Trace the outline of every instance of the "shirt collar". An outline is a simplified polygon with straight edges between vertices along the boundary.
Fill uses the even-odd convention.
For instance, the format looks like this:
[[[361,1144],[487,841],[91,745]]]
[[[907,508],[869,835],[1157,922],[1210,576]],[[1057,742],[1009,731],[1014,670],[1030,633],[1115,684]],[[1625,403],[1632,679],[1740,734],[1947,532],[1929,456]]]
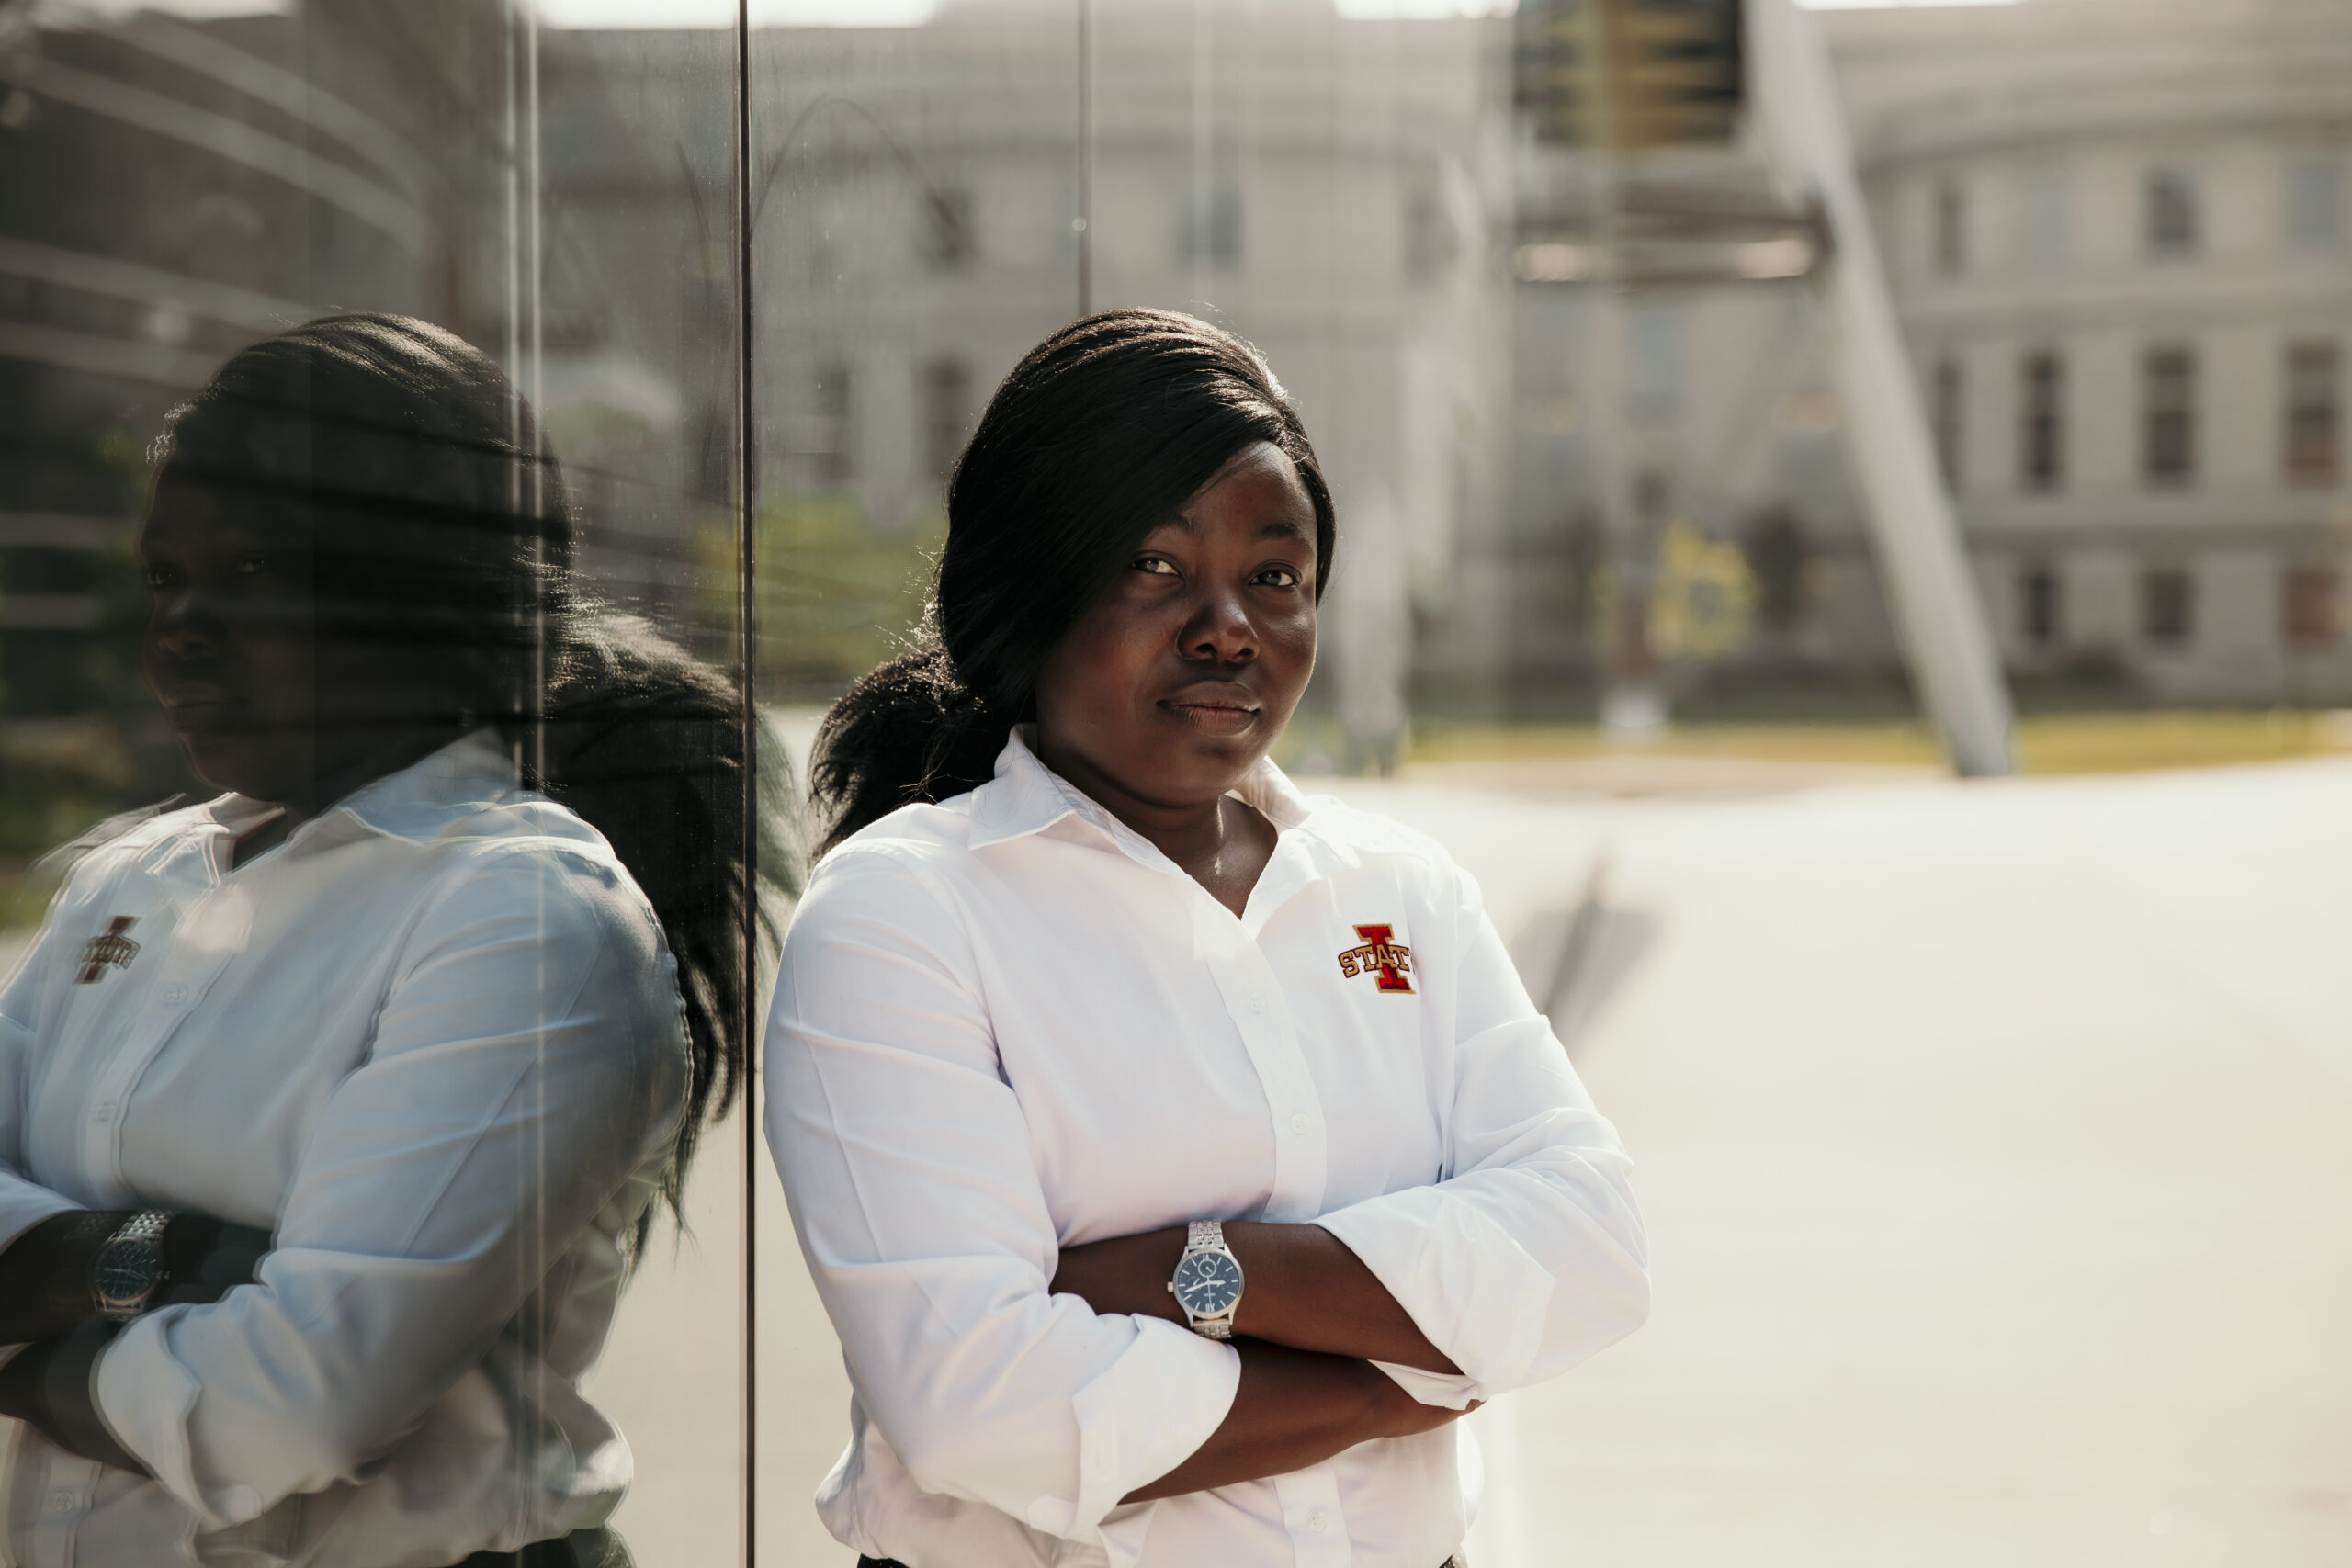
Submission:
[[[993,778],[973,793],[971,848],[978,849],[1044,831],[1073,815],[1102,830],[1131,856],[1156,868],[1174,869],[1164,854],[1102,806],[1056,773],[1039,759],[1031,746],[1032,725],[1015,726],[996,761]],[[1282,832],[1306,825],[1313,805],[1270,759],[1262,759],[1230,793],[1261,812]]]
[[[433,838],[453,821],[520,787],[519,773],[496,728],[483,725],[412,764],[368,784],[296,829],[288,845],[324,839],[338,841],[360,830],[418,843]],[[211,802],[208,808],[215,823],[235,837],[249,831],[280,808],[232,792]]]

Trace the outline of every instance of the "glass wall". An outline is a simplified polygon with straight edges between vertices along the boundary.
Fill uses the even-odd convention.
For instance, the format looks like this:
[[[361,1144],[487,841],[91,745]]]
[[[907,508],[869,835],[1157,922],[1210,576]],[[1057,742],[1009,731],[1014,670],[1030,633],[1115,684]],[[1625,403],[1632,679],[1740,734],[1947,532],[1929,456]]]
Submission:
[[[0,1227],[14,1303],[107,1256],[148,1309],[96,1350],[96,1438],[35,1381],[5,1397],[6,1562],[249,1561],[448,1562],[568,1534],[596,1562],[608,1519],[644,1564],[732,1561],[747,1540],[741,1146],[745,755],[738,607],[742,415],[736,27],[612,29],[502,0],[330,0],[85,5],[40,1],[0,15],[0,969],[13,972],[0,1026]],[[104,1323],[19,1320],[10,1364],[62,1357]],[[142,1256],[131,1221],[151,1208],[178,1215]]]
[[[2169,1050],[2149,1100],[2192,1146],[2191,1065],[2212,1038],[2272,1040],[2224,1116],[2248,1152],[2247,1198],[2335,1235],[2341,1175],[2280,1061],[2335,1082],[2343,1032],[2310,933],[2341,929],[2341,898],[2278,889],[2343,842],[2312,772],[2098,796],[1945,795],[1853,459],[1820,208],[1759,129],[1611,158],[1575,140],[1540,71],[1597,17],[1710,6],[1380,0],[18,0],[0,5],[0,1550],[11,1562],[433,1562],[608,1529],[641,1564],[847,1562],[808,1506],[845,1440],[848,1386],[752,1117],[758,980],[816,836],[800,785],[825,705],[922,631],[951,468],[998,382],[1041,337],[1088,310],[1138,304],[1198,312],[1255,342],[1300,405],[1342,519],[1315,684],[1276,759],[1304,780],[1430,830],[1479,875],[1528,985],[1654,1175],[1679,1309],[1576,1389],[1480,1413],[1490,1505],[1470,1544],[1479,1568],[1527,1568],[1576,1546],[1697,1560],[1740,1534],[1885,1548],[1928,1521],[1980,1558],[2116,1527],[2142,1548],[2196,1518],[2263,1561],[2322,1561],[2343,1541],[2342,1434],[2290,1364],[2332,1359],[2324,1325],[2266,1304],[2341,1298],[2344,1260],[2243,1244],[2243,1301],[2185,1293],[2117,1192],[2162,1174],[2100,1091]],[[2343,443],[2346,143],[2321,62],[2352,50],[2342,18],[2285,6],[2230,18],[2165,0],[2134,22],[2106,6],[1896,7],[1816,19],[1975,598],[2018,700],[2027,770],[2079,773],[2320,757],[2352,748]],[[2064,1326],[2107,1301],[2140,1337],[2090,1370],[1990,1281],[2067,1250],[2047,1214],[2141,1248],[2046,1309]],[[2142,1441],[2133,1393],[2184,1367],[2176,1432],[2104,1471],[2066,1458]],[[24,1307],[107,1258],[137,1315]],[[1974,1312],[1959,1370],[1894,1341],[1957,1301]],[[2218,68],[2190,103],[2159,94],[2141,29]],[[1991,1146],[2028,1151],[1995,1206],[1947,1182]],[[1996,1105],[1962,1067],[1993,1039],[2028,1095]],[[1878,1247],[1905,1263],[1842,1297],[1820,1285]],[[2245,1370],[2204,1353],[2224,1337],[2280,1347]],[[1798,1432],[1784,1414],[1823,1386],[1844,1402]]]

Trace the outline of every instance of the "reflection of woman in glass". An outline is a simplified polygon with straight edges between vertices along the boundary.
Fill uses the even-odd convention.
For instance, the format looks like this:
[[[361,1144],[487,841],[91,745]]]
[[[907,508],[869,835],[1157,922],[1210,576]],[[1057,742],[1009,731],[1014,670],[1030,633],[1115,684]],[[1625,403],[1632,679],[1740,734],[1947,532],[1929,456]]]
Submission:
[[[1293,409],[1252,349],[1189,317],[1124,311],[1075,323],[1034,351],[999,390],[955,472],[935,602],[937,642],[870,675],[829,716],[817,769],[841,816],[786,944],[768,1032],[770,1141],[855,1385],[852,1445],[819,1496],[833,1534],[872,1558],[936,1568],[1013,1568],[1083,1560],[1156,1568],[1307,1564],[1440,1568],[1468,1527],[1453,1420],[1476,1402],[1555,1373],[1636,1326],[1646,1311],[1645,1246],[1623,1152],[1519,982],[1468,879],[1434,843],[1388,821],[1298,793],[1266,758],[1307,683],[1335,533],[1329,494]]]
[[[627,1444],[580,1391],[658,1195],[675,1202],[696,1129],[738,1083],[744,937],[742,725],[733,688],[644,626],[571,592],[571,534],[558,479],[526,410],[493,365],[448,333],[398,317],[331,317],[238,354],[171,423],[140,549],[153,593],[145,671],[199,775],[229,794],[133,823],[79,861],[0,1005],[0,1340],[22,1346],[0,1371],[0,1411],[18,1416],[6,1544],[18,1564],[138,1568],[165,1562],[368,1565],[627,1561],[603,1523],[631,1474]]]

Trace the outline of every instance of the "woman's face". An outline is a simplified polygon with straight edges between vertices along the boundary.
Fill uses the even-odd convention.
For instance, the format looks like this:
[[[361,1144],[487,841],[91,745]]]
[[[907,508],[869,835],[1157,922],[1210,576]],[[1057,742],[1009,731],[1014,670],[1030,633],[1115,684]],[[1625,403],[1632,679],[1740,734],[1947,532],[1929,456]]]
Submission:
[[[262,521],[256,510],[232,495],[174,477],[167,468],[159,483],[138,546],[151,602],[141,649],[143,674],[199,776],[211,785],[267,802],[312,804],[318,789],[342,782],[414,728],[415,675],[380,644],[321,636],[305,528]]]
[[[1289,720],[1312,672],[1317,641],[1315,511],[1293,462],[1272,444],[1260,443],[1235,456],[1170,520],[1147,536],[1102,597],[1086,612],[1049,658],[1035,686],[1039,751],[1048,765],[1101,799],[1105,787],[1141,806],[1173,808],[1215,802],[1264,757]]]

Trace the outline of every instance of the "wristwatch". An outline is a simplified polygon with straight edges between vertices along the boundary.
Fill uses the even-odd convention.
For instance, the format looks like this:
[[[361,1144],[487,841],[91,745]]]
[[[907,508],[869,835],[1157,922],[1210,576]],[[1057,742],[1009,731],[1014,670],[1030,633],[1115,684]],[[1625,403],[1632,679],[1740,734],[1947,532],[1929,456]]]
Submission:
[[[1168,1286],[1194,1332],[1214,1339],[1226,1340],[1232,1337],[1234,1315],[1243,1292],[1244,1279],[1237,1258],[1226,1246],[1219,1221],[1195,1221],[1190,1225],[1185,1248]]]
[[[94,1306],[101,1317],[125,1323],[141,1315],[166,1276],[161,1239],[173,1216],[169,1212],[151,1209],[136,1213],[99,1247],[92,1265],[91,1280]]]

